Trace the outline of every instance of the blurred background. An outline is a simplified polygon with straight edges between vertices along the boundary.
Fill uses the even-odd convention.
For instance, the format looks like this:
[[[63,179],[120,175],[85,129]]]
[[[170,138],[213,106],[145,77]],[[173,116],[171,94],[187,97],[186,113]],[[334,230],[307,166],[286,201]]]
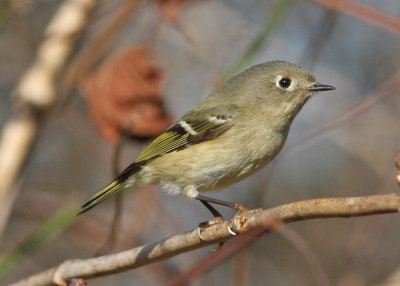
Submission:
[[[13,172],[0,176],[0,276],[0,284],[5,285],[73,258],[89,258],[96,254],[117,252],[196,228],[199,223],[211,219],[210,213],[198,201],[190,201],[182,196],[169,197],[156,186],[125,193],[113,237],[109,239],[115,208],[112,198],[83,216],[75,217],[76,210],[83,201],[112,180],[116,163],[119,170],[131,163],[151,139],[231,76],[257,63],[276,59],[294,62],[310,70],[320,82],[335,86],[335,91],[318,95],[311,99],[296,118],[283,151],[269,166],[251,177],[219,193],[212,193],[212,197],[241,203],[250,208],[267,208],[299,200],[328,197],[347,197],[397,192],[394,161],[400,145],[399,119],[400,109],[400,2],[396,0],[357,0],[352,1],[310,0],[209,0],[203,1],[75,0],[60,1],[0,0],[0,142],[7,141],[6,130],[21,128],[11,145],[0,144],[0,170],[12,170],[5,162],[19,161]],[[289,225],[290,229],[308,244],[331,285],[396,285],[389,282],[400,269],[400,218],[395,214],[359,218],[310,220]],[[297,246],[281,235],[272,232],[195,280],[192,285],[317,285],[312,268]],[[164,285],[212,253],[212,246],[134,270],[88,281],[89,285]],[[227,219],[234,215],[233,210],[217,207]],[[70,17],[66,10],[69,4],[73,12]],[[121,139],[120,133],[125,130],[128,135]],[[117,146],[121,154],[114,160]]]

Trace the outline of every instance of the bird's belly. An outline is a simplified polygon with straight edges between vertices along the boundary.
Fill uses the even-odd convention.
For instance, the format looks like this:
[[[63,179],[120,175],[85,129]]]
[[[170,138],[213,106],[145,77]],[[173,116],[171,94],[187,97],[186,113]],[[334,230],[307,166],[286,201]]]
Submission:
[[[200,184],[199,191],[217,191],[225,188],[244,179],[257,171],[265,165],[255,163],[251,163],[239,170],[228,170],[223,176],[219,176],[218,172],[209,174],[209,178],[214,178],[214,180],[209,180],[204,184]]]
[[[272,136],[270,135],[263,138],[265,140],[251,140],[245,144],[234,142],[221,144],[215,140],[215,144],[208,142],[210,144],[199,144],[190,146],[189,148],[163,155],[148,164],[151,172],[157,176],[157,180],[162,183],[169,182],[182,188],[188,185],[192,185],[199,191],[207,191],[220,190],[229,186],[249,176],[270,162],[280,150],[285,139],[280,136]],[[271,143],[270,139],[278,141]]]

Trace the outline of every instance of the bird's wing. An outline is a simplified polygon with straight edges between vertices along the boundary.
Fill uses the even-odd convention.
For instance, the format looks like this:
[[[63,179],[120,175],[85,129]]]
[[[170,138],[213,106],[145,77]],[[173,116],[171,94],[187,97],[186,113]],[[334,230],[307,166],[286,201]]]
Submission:
[[[235,119],[240,110],[236,105],[227,105],[222,108],[213,108],[206,110],[203,109],[198,111],[192,110],[179,121],[170,127],[150,144],[135,161],[130,165],[110,184],[101,190],[89,199],[82,207],[79,214],[86,212],[123,188],[126,183],[128,178],[137,172],[149,161],[169,152],[181,150],[195,144],[218,137],[234,125]],[[225,112],[217,112],[222,109]]]
[[[189,115],[184,116],[182,119],[170,127],[162,134],[153,141],[142,153],[133,164],[153,159],[159,156],[170,152],[184,149],[191,145],[195,144],[218,137],[233,126],[238,109],[236,106],[229,106],[223,114],[217,113],[214,108],[206,111],[202,111],[197,114],[193,112]]]
[[[237,115],[240,111],[240,107],[230,104],[223,107],[215,107],[205,110],[192,110],[182,117],[181,120],[174,124],[158,137],[143,151],[139,157],[118,176],[117,180],[123,181],[130,176],[140,170],[140,167],[144,165],[149,161],[167,153],[184,149],[191,145],[195,144],[218,137],[233,126]],[[222,110],[224,112],[218,112]]]

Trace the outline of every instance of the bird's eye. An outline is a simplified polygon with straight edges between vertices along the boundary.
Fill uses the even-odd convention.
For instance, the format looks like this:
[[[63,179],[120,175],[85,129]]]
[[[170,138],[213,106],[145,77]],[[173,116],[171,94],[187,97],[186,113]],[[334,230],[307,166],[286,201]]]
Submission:
[[[291,83],[291,79],[287,78],[283,78],[279,80],[279,87],[286,89],[290,87]]]

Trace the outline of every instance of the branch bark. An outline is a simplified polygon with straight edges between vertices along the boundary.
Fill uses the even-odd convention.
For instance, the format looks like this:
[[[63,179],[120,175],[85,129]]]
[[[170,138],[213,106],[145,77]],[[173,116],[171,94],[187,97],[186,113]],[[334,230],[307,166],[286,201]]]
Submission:
[[[271,216],[285,223],[318,218],[367,216],[378,214],[399,212],[400,206],[400,194],[388,194],[362,197],[317,199],[295,202],[265,210],[257,210],[247,211],[237,215],[230,220],[207,227],[201,234],[203,239],[198,238],[197,229],[161,240],[157,242],[148,244],[129,250],[110,255],[82,260],[78,259],[68,260],[57,266],[13,284],[10,286],[49,285],[66,285],[64,280],[75,277],[86,279],[103,276],[125,271],[158,261],[192,250],[231,239],[235,237],[228,231],[228,226],[238,234],[244,233],[250,229],[259,226],[265,226],[266,222],[271,221]]]
[[[24,73],[15,89],[14,96],[16,103],[13,107],[13,115],[5,125],[0,135],[0,210],[0,239],[8,217],[17,189],[11,189],[18,177],[29,155],[36,138],[42,119],[55,104],[57,97],[56,79],[64,67],[77,39],[79,34],[84,28],[91,11],[97,3],[97,0],[64,0],[50,22],[43,36],[44,40],[39,47],[34,61],[30,68]]]
[[[397,168],[396,180],[400,187],[400,150],[395,160],[395,165]]]

